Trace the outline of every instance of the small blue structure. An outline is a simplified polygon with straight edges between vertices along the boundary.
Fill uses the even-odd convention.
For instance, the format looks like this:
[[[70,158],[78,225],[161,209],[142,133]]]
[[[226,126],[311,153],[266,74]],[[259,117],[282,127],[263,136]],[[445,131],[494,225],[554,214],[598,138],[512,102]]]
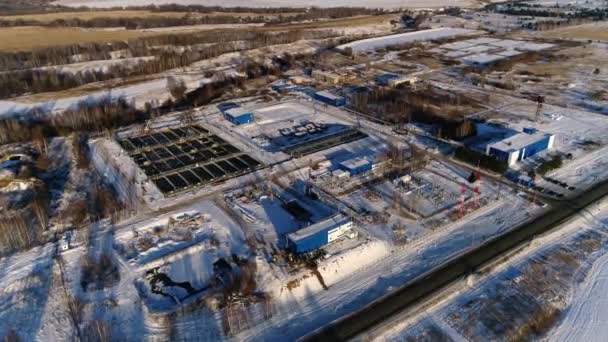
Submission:
[[[271,89],[278,92],[284,90],[285,90],[290,87],[290,85],[286,83],[282,82],[279,82],[272,85],[271,84]]]
[[[224,115],[225,119],[236,125],[240,125],[250,123],[254,121],[254,116],[252,112],[245,109],[241,107],[237,107],[224,111]]]
[[[314,98],[319,101],[336,107],[340,107],[346,105],[346,99],[343,97],[337,96],[333,94],[326,91],[319,91],[314,94]]]
[[[513,182],[521,185],[526,187],[530,187],[535,186],[535,183],[533,179],[527,176],[514,171],[509,171],[505,173],[505,177]]]
[[[391,80],[400,78],[402,76],[395,74],[390,73],[386,73],[376,77],[375,80],[376,84],[383,86],[385,86],[389,85],[389,81]]]
[[[349,173],[351,177],[368,172],[372,170],[372,163],[366,159],[358,157],[341,163],[339,164],[339,168]]]
[[[340,214],[304,228],[287,236],[287,247],[295,254],[302,254],[314,251],[329,243],[333,242],[343,236],[351,230],[353,225],[352,221]]]

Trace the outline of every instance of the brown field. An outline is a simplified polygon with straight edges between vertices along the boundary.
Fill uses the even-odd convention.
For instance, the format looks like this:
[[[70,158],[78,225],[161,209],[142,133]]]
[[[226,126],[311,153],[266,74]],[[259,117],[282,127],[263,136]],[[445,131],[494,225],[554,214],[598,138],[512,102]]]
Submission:
[[[194,17],[215,16],[255,17],[259,16],[262,14],[250,13],[236,13],[226,12],[198,13],[194,12],[190,13],[186,12],[154,12],[143,10],[115,10],[111,11],[95,11],[73,12],[64,12],[26,15],[4,16],[0,16],[0,20],[34,20],[44,23],[48,23],[60,19],[66,20],[71,19],[92,20],[92,19],[108,17],[117,18],[180,18],[189,15]],[[276,17],[278,14],[263,15],[269,18]],[[288,16],[295,15],[295,13],[282,13],[283,16]]]
[[[0,28],[0,51],[6,52],[27,51],[34,49],[73,44],[99,42],[106,42],[123,40],[137,38],[150,35],[149,33],[121,30],[117,31],[99,30],[84,30],[77,28],[57,28],[35,27],[16,27],[12,28]]]
[[[390,22],[388,21],[398,19],[399,15],[393,14],[385,14],[387,15],[369,16],[361,16],[329,20],[323,20],[312,22],[277,25],[273,25],[264,27],[269,30],[275,30],[278,28],[301,29],[311,29],[334,28],[338,28],[348,26],[363,26]]]
[[[608,22],[599,22],[595,23],[574,26],[548,31],[543,34],[544,36],[553,38],[578,39],[604,40],[608,40]]]
[[[602,70],[608,69],[608,58],[606,58],[604,50],[600,48],[580,46],[559,51],[559,55],[566,56],[566,59],[552,62],[546,62],[542,61],[526,64],[520,64],[516,66],[515,70],[526,70],[538,75],[549,75],[554,78],[561,78],[567,81],[573,74],[586,69],[589,73],[595,68],[599,68]],[[582,68],[580,66],[587,66]]]
[[[40,48],[83,43],[119,41],[153,35],[166,34],[171,28],[166,28],[157,32],[152,32],[133,30],[113,30],[69,28],[54,28],[31,26],[21,26],[23,27],[0,28],[0,52],[28,51]],[[264,31],[316,29],[324,29],[371,25],[385,23],[398,17],[393,15],[365,16],[312,22],[277,25],[261,26],[248,28],[249,30]],[[79,13],[86,13],[92,16],[117,12],[126,15],[147,11],[117,11],[95,12],[56,13],[39,15],[25,15],[19,17],[51,17],[73,15]],[[205,30],[205,25],[200,25],[196,30]],[[181,13],[175,12],[171,14],[179,15]],[[160,14],[148,12],[152,15]],[[238,16],[244,13],[237,13]]]

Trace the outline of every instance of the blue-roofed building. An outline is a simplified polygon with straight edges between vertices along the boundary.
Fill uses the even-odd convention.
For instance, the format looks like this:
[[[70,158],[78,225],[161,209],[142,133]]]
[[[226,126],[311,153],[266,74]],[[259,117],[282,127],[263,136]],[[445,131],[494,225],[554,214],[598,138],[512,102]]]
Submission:
[[[235,107],[237,108],[232,108],[224,111],[224,115],[225,119],[236,125],[240,125],[250,123],[254,121],[254,114],[250,111],[244,108],[240,107]]]
[[[278,82],[271,85],[271,89],[278,92],[281,91],[285,90],[291,86],[290,84],[283,82]]]
[[[343,162],[339,164],[339,168],[349,173],[351,177],[368,172],[372,170],[372,163],[364,158],[358,157]]]
[[[400,78],[401,76],[397,74],[390,73],[386,73],[376,77],[375,80],[376,84],[383,86],[388,86],[391,80],[394,80]]]
[[[239,108],[240,106],[239,104],[232,102],[227,102],[217,105],[218,110],[219,110],[223,113],[228,110],[231,109],[235,108]]]
[[[287,238],[287,247],[295,254],[302,254],[312,252],[344,236],[352,230],[353,225],[352,221],[340,214],[337,215],[304,228],[288,235]]]
[[[536,131],[535,129],[525,129],[523,133],[519,133],[497,142],[486,145],[486,154],[492,156],[497,159],[506,162],[508,166],[512,166],[518,162],[526,159],[544,151],[553,149],[555,138],[554,134],[549,134]]]
[[[343,97],[337,96],[333,94],[326,91],[319,91],[314,94],[314,98],[319,101],[333,106],[340,107],[346,105],[346,99]]]

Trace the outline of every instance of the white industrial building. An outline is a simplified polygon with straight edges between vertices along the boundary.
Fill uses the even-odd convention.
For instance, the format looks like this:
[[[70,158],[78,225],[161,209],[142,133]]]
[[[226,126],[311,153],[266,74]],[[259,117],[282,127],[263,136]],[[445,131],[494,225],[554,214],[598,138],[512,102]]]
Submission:
[[[543,151],[550,150],[554,147],[555,136],[552,134],[542,133],[532,129],[524,129],[524,133],[519,133],[500,141],[489,144],[486,147],[486,154],[506,162],[508,166],[512,166],[519,161],[526,159]]]

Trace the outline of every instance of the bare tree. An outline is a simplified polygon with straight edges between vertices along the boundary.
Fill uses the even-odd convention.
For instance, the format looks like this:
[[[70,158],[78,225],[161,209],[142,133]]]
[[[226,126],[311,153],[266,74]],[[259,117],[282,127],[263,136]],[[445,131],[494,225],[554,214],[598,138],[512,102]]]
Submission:
[[[179,100],[183,98],[187,89],[187,87],[183,79],[179,79],[179,80],[172,76],[168,76],[170,77],[167,77],[167,88],[171,94],[175,99]]]

